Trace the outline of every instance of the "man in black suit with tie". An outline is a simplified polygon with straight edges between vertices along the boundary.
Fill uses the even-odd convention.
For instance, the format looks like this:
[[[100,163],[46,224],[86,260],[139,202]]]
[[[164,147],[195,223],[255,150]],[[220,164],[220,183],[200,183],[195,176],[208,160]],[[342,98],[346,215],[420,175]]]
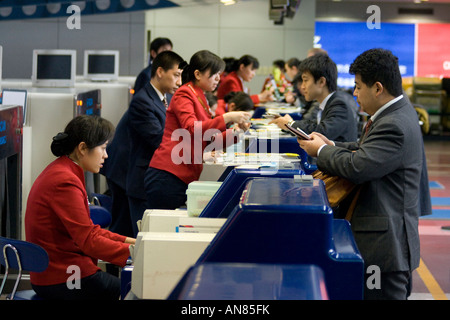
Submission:
[[[127,193],[130,206],[131,221],[136,236],[137,232],[136,222],[141,219],[144,211],[148,208],[146,204],[146,196],[144,188],[144,176],[154,152],[158,148],[163,136],[167,108],[169,103],[167,95],[172,95],[182,83],[181,75],[185,62],[179,55],[172,51],[164,51],[156,56],[153,62],[151,79],[149,83],[137,93],[130,104],[129,111],[129,124],[128,128],[130,137],[130,149],[127,182]]]
[[[371,280],[370,266],[377,266],[380,286],[366,286],[364,293],[365,299],[406,299],[410,293],[412,272],[419,265],[420,255],[418,220],[421,215],[431,214],[431,206],[426,161],[422,136],[417,114],[407,99],[403,97],[402,82],[397,59],[390,51],[381,49],[371,49],[358,56],[350,67],[350,72],[355,75],[355,89],[354,94],[363,111],[370,115],[370,121],[359,142],[334,142],[320,134],[312,133],[310,141],[299,141],[300,146],[311,156],[317,157],[318,168],[330,174],[345,178],[356,184],[360,191],[350,222],[354,237],[365,263],[367,269],[366,280]]]
[[[270,122],[278,125],[281,129],[285,129],[285,124],[288,123],[295,128],[299,128],[309,134],[314,131],[321,133],[333,140],[338,141],[357,141],[357,107],[356,103],[350,94],[342,91],[337,91],[337,69],[336,65],[327,54],[317,54],[302,61],[299,67],[299,73],[301,74],[302,82],[301,88],[304,94],[306,101],[312,101],[316,100],[319,104],[316,117],[295,121],[287,114]]]
[[[164,51],[157,55],[152,64],[153,69],[151,79],[142,89],[135,93],[130,105],[117,126],[115,136],[108,150],[109,157],[105,164],[109,174],[109,180],[118,179],[120,175],[124,184],[123,189],[112,190],[114,207],[114,197],[122,197],[126,194],[126,200],[121,203],[128,202],[129,210],[122,208],[121,212],[113,214],[113,221],[110,229],[115,232],[123,229],[132,231],[131,236],[135,237],[138,231],[136,222],[141,219],[146,207],[146,197],[144,189],[144,175],[153,154],[160,144],[164,130],[166,111],[169,101],[168,96],[173,94],[181,84],[182,69],[185,62],[179,55],[172,51]],[[113,172],[109,167],[117,169]]]

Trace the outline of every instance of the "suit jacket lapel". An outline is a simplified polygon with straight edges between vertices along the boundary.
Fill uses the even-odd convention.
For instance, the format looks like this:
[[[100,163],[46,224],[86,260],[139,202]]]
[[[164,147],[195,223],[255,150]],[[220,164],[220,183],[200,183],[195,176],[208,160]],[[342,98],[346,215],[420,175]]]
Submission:
[[[159,108],[161,112],[165,113],[166,111],[166,109],[158,94],[155,90],[152,85],[148,85],[147,89],[149,93],[149,97],[153,100],[154,104],[155,105]]]

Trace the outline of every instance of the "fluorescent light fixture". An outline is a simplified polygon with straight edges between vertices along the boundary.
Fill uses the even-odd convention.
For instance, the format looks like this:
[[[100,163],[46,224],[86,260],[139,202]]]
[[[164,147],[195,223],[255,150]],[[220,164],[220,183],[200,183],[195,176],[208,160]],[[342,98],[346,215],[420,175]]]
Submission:
[[[234,0],[220,0],[222,4],[227,5],[231,5],[236,3],[236,1]]]

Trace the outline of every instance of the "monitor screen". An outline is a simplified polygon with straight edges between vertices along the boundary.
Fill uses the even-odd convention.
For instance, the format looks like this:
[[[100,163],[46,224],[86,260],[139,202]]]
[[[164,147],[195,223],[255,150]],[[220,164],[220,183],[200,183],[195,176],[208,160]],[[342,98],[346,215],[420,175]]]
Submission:
[[[21,106],[23,107],[23,121],[24,125],[26,122],[27,107],[26,109],[27,102],[27,90],[11,89],[3,89],[2,94],[2,104],[4,105]]]
[[[119,70],[119,51],[113,50],[86,50],[84,56],[84,78],[95,81],[106,81],[115,80],[118,78]]]
[[[94,115],[101,116],[101,107],[102,109],[101,100],[101,91],[98,89],[89,91],[77,93],[75,97],[74,108],[74,117],[81,115]]]
[[[76,50],[33,50],[33,65],[32,82],[33,86],[42,87],[72,87],[74,86],[76,70]]]
[[[37,57],[37,78],[49,80],[50,79],[70,79],[71,73],[71,55],[50,55],[42,54]]]

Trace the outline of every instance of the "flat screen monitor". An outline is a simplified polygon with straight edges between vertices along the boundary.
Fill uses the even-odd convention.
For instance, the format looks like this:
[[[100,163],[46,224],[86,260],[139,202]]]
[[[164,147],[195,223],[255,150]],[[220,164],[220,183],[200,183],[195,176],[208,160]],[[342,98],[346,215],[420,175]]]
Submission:
[[[56,49],[54,50],[33,50],[33,62],[32,81],[32,85],[36,87],[73,87],[75,83],[76,71],[76,50],[64,50]]]
[[[27,123],[26,122],[27,106],[27,90],[13,89],[3,89],[2,92],[2,105],[22,106],[23,110],[23,124]]]
[[[106,81],[117,80],[119,75],[119,51],[115,50],[85,50],[84,53],[84,78],[93,81]]]

